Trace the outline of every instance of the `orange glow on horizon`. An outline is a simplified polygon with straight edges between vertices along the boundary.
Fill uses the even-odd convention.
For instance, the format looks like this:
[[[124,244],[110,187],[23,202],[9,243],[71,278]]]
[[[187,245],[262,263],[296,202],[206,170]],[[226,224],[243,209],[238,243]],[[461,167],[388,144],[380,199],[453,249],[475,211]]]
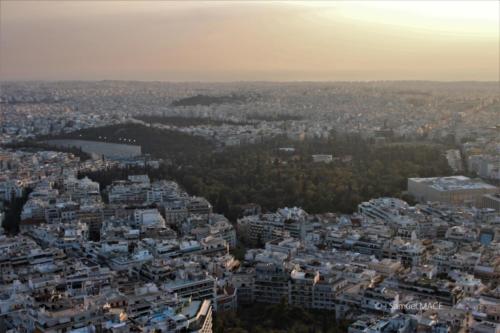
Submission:
[[[499,55],[500,3],[496,1],[331,1],[263,2],[160,2],[156,1],[120,2],[56,1],[18,2],[1,2],[0,75],[1,79],[109,79],[233,81],[238,80],[369,80],[388,79],[471,80],[499,80]]]

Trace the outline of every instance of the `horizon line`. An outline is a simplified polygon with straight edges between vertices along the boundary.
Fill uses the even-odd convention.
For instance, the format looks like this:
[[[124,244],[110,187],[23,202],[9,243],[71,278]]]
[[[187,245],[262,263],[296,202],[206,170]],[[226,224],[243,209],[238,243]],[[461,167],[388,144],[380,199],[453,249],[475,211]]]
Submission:
[[[212,84],[243,83],[365,83],[388,82],[422,82],[445,83],[500,83],[500,78],[496,80],[443,80],[421,79],[384,79],[362,80],[212,80],[151,80],[129,79],[27,79],[0,79],[0,84],[5,83],[32,83],[39,82],[43,83],[88,82],[129,82],[152,83],[208,83]]]

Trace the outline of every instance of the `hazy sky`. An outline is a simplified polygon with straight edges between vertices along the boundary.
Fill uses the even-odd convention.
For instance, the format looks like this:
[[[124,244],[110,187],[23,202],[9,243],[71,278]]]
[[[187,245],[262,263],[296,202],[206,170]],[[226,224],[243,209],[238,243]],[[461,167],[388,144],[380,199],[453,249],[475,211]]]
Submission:
[[[394,1],[246,2],[99,1],[0,1],[0,79],[82,80],[121,79],[179,81],[298,80],[382,80],[386,79],[461,80],[499,80],[500,1]]]

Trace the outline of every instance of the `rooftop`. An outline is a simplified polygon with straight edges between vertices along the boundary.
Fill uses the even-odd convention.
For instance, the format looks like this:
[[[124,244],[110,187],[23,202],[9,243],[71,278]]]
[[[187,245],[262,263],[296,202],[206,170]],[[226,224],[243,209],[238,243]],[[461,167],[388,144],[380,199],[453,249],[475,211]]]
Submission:
[[[477,179],[472,179],[468,177],[464,176],[450,176],[448,177],[442,177],[420,178],[410,178],[408,179],[414,182],[426,184],[435,189],[439,191],[449,191],[469,189],[498,189],[494,186]]]

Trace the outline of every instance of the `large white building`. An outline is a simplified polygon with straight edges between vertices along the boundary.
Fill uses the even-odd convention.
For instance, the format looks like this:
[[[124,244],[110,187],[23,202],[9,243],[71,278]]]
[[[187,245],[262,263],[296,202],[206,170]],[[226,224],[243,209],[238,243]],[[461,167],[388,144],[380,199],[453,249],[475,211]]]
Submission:
[[[420,178],[408,178],[408,192],[421,202],[433,201],[454,204],[470,204],[476,206],[480,206],[483,199],[483,195],[496,193],[500,190],[492,185],[483,182],[479,180],[473,179],[463,176],[452,176],[448,177]]]

